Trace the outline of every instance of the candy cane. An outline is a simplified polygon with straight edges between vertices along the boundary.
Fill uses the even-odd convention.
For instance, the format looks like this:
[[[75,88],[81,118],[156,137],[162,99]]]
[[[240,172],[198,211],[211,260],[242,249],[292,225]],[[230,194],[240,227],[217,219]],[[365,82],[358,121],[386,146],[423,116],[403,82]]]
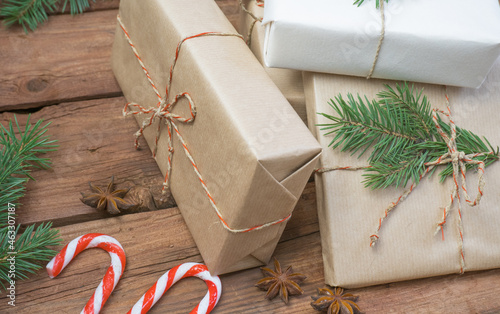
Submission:
[[[111,264],[102,280],[94,293],[80,314],[98,314],[105,303],[116,286],[123,273],[126,263],[126,259],[124,251],[120,243],[112,237],[103,234],[95,233],[91,233],[79,237],[73,240],[69,243],[47,264],[46,268],[49,275],[52,278],[56,277],[69,263],[73,258],[85,249],[97,247],[105,250],[110,254],[111,260]]]
[[[128,313],[129,314],[143,314],[148,312],[151,308],[163,295],[168,289],[181,279],[194,276],[204,280],[208,287],[208,292],[202,300],[190,313],[193,314],[201,314],[210,313],[216,305],[218,303],[222,289],[221,282],[218,276],[212,276],[205,265],[197,263],[184,263],[173,268],[168,271],[158,279],[158,281],[147,291]]]

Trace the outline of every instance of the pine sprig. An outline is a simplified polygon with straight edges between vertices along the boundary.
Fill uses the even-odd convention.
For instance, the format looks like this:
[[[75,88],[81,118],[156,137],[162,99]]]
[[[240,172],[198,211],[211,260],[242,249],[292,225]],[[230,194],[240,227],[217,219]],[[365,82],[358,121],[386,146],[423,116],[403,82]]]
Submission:
[[[26,33],[29,29],[33,31],[37,28],[38,24],[45,22],[48,18],[48,12],[53,12],[56,8],[56,4],[58,0],[6,0],[0,10],[0,16],[5,18],[3,23],[8,27],[17,24],[21,25]]]
[[[9,223],[9,216],[14,214],[8,211],[9,207],[19,208],[17,201],[24,195],[26,182],[31,178],[30,171],[34,168],[50,168],[50,160],[39,155],[55,150],[58,145],[46,135],[48,124],[42,125],[44,121],[40,120],[31,125],[29,116],[25,127],[21,128],[15,116],[14,121],[10,121],[7,127],[0,125],[0,284],[4,287],[2,280],[23,279],[40,268],[39,261],[48,261],[55,252],[46,247],[56,245],[60,242],[57,237],[58,231],[51,229],[51,223],[42,224],[35,229],[34,225],[28,226],[24,232],[20,234],[20,225],[15,227]],[[10,263],[8,259],[14,257],[16,262],[14,276],[9,271]],[[8,252],[15,252],[13,255]]]
[[[365,97],[364,101],[359,95],[356,100],[352,94],[348,94],[346,102],[341,95],[337,96],[335,100],[330,100],[329,104],[336,112],[338,116],[334,116],[324,113],[319,113],[333,122],[333,123],[318,125],[323,127],[322,130],[329,130],[325,135],[336,134],[329,145],[334,149],[340,146],[342,151],[348,151],[353,155],[361,151],[358,156],[359,157],[365,153],[369,148],[374,147],[368,159],[370,163],[377,161],[390,151],[393,152],[403,151],[410,145],[420,141],[419,137],[415,137],[415,131],[414,124],[409,121],[411,117],[405,114],[403,109],[396,106],[388,106],[376,100],[370,101]]]
[[[30,116],[23,131],[20,127],[16,117],[14,117],[14,124],[11,120],[7,128],[0,124],[0,199],[0,212],[4,212],[8,203],[15,203],[23,194],[25,190],[24,184],[31,178],[30,171],[33,167],[42,168],[50,168],[50,159],[40,157],[36,154],[43,154],[56,149],[55,140],[50,140],[46,134],[49,123],[42,127],[43,120],[39,120],[33,125],[29,124]],[[2,219],[0,222],[0,229],[5,225],[6,220]],[[16,137],[16,129],[20,136]]]
[[[82,13],[90,6],[90,0],[5,0],[0,8],[0,17],[4,17],[4,24],[9,27],[15,24],[21,25],[27,34],[28,29],[32,31],[36,29],[38,25],[47,21],[48,17],[48,13],[54,12],[59,4],[63,1],[63,12],[69,3],[70,12],[72,15]]]
[[[409,181],[418,183],[422,174],[426,171],[426,163],[434,161],[448,151],[447,146],[434,124],[431,105],[427,98],[421,92],[405,84],[397,85],[395,90],[388,85],[385,90],[377,94],[377,98],[371,101],[358,95],[356,99],[352,94],[348,94],[345,101],[341,94],[329,103],[337,115],[318,113],[332,122],[320,125],[325,134],[334,136],[329,145],[334,149],[339,148],[343,151],[358,154],[358,158],[370,151],[368,161],[371,167],[366,170],[364,184],[373,189],[386,188],[392,185],[397,186],[406,186]],[[474,157],[474,159],[484,161],[486,166],[499,159],[499,151],[494,149],[486,138],[482,138],[470,131],[457,127],[457,136],[456,141],[458,150],[466,154],[485,153],[494,153],[482,156]],[[440,174],[442,182],[447,176],[452,175],[452,165],[448,164]],[[438,122],[443,131],[450,137],[451,131],[450,126],[439,118]],[[470,170],[478,165],[466,165]]]
[[[353,4],[358,6],[358,7],[362,5],[363,4],[365,0],[355,0]],[[376,8],[378,9],[380,6],[380,0],[376,0]],[[390,0],[385,0],[385,2],[387,2]]]
[[[16,254],[12,255],[8,254],[10,250],[9,247],[10,243],[6,232],[0,232],[0,283],[5,290],[2,280],[9,282],[12,278],[19,279],[27,279],[29,274],[33,274],[42,267],[38,262],[50,260],[57,252],[47,247],[52,246],[56,246],[62,241],[58,237],[58,230],[51,229],[52,223],[42,224],[35,229],[35,225],[31,225],[19,236],[19,225],[15,232],[16,240],[14,245]],[[15,277],[9,277],[9,271],[10,263],[8,259],[12,256],[15,258]]]
[[[73,15],[80,14],[90,7],[90,0],[64,0],[64,2],[62,10],[64,12],[69,2],[70,13]],[[95,4],[95,0],[91,0],[94,2]]]

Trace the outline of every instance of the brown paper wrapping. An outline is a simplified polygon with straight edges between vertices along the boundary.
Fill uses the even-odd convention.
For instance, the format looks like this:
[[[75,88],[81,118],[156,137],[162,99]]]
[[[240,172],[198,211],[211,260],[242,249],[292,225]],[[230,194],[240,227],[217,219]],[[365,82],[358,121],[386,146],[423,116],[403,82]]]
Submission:
[[[265,27],[261,26],[261,22],[256,22],[251,34],[250,49],[262,65],[271,79],[281,91],[304,122],[305,124],[307,120],[305,100],[301,71],[285,69],[271,68],[267,67],[264,62],[263,49],[265,34]],[[249,34],[249,30],[254,20],[250,15],[242,10],[240,10],[240,33],[244,36],[246,41]],[[245,7],[257,17],[262,18],[264,11],[263,7],[258,7],[256,0],[242,0]]]
[[[317,161],[321,148],[289,104],[267,75],[240,37],[202,37],[189,40],[183,44],[173,76],[171,96],[184,92],[189,92],[197,107],[197,115],[193,124],[176,123],[223,217],[232,228],[247,228],[286,217],[293,209]],[[207,266],[214,275],[256,266],[268,262],[284,228],[285,223],[246,233],[233,233],[224,229],[200,183],[175,133],[173,139],[174,151],[170,183],[171,191]],[[160,92],[164,92],[170,67],[173,61],[176,47],[181,39],[207,31],[229,33],[237,33],[213,0],[155,0],[145,1],[121,0],[120,15],[133,42]],[[118,25],[113,47],[112,68],[127,100],[148,108],[157,105],[157,99],[127,41]],[[167,129],[163,124],[156,160],[161,170],[165,175],[167,164]],[[145,137],[150,147],[153,147],[157,125],[153,125],[145,130]],[[182,100],[172,111],[185,117],[189,116],[188,104]],[[136,115],[139,125],[148,116]]]
[[[370,190],[361,184],[363,171],[335,171],[316,175],[318,207],[326,283],[333,286],[358,287],[460,272],[459,241],[456,200],[444,229],[445,241],[441,237],[441,233],[435,234],[437,224],[441,219],[453,186],[451,177],[441,184],[437,174],[424,178],[412,193],[389,216],[383,223],[376,246],[370,247],[370,235],[374,233],[386,207],[400,196],[404,189]],[[478,207],[467,206],[462,194],[462,211],[464,234],[465,271],[483,270],[500,267],[500,161],[486,168],[484,195]],[[323,74],[304,73],[304,81],[308,110],[309,126],[324,149],[320,159],[323,167],[334,166],[367,166],[367,157],[359,158],[327,147],[333,137],[324,135],[317,124],[328,123],[327,119],[316,114],[320,112],[335,114],[327,102],[339,94],[345,95],[349,93],[366,95],[371,99],[384,88],[384,82],[394,86],[396,82]],[[448,87],[452,113],[457,126],[467,129],[489,139],[494,148],[500,144],[500,119],[498,113],[500,101],[500,60],[498,60],[486,81],[479,89]],[[445,109],[445,86],[416,84],[417,88],[423,88],[433,107]],[[470,170],[467,174],[468,188],[473,198],[477,190],[477,174]]]

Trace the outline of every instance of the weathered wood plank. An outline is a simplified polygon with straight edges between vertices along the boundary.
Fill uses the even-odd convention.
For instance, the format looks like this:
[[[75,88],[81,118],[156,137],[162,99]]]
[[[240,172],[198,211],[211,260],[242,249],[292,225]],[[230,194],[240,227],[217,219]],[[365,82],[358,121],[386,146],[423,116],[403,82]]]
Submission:
[[[0,70],[0,110],[13,110],[37,107],[70,100],[116,96],[122,94],[110,68],[111,47],[115,28],[116,11],[111,10],[88,13],[80,16],[60,15],[52,16],[46,24],[41,26],[36,32],[25,34],[19,31],[0,29],[0,54],[4,61]],[[11,59],[14,62],[4,62]]]
[[[238,5],[238,0],[215,0],[221,9],[232,22],[234,21],[236,16],[238,13],[239,3]],[[94,0],[96,2],[90,1],[90,8],[86,12],[102,10],[118,9],[120,0]],[[62,9],[62,4],[59,4],[57,12],[59,13],[70,13],[68,8],[63,12]]]
[[[165,210],[129,215],[72,225],[60,228],[65,243],[79,235],[91,232],[104,232],[117,238],[125,248],[127,255],[127,267],[122,279],[106,305],[103,313],[125,313],[156,280],[168,269],[180,263],[189,261],[202,262],[201,258],[177,207]],[[295,271],[304,273],[309,276],[303,285],[304,295],[291,298],[289,305],[285,306],[280,299],[264,300],[264,293],[253,286],[262,276],[258,268],[221,276],[224,291],[220,302],[214,313],[317,313],[310,306],[310,296],[315,294],[316,288],[323,287],[323,266],[314,197],[314,183],[309,183],[288,225],[275,253],[284,266],[293,264]],[[500,269],[390,284],[355,290],[351,291],[360,296],[359,304],[365,313],[497,313],[500,308],[500,301],[497,297],[500,290]],[[88,300],[109,265],[107,254],[97,249],[83,252],[58,278],[50,280],[44,270],[28,281],[17,283],[17,305],[15,310],[9,308],[5,296],[0,299],[0,312],[26,312],[30,311],[64,313],[78,312]],[[180,281],[149,313],[183,313],[193,308],[205,293],[205,287],[202,281],[195,279]]]
[[[94,0],[96,1],[89,0],[90,4],[90,7],[85,11],[88,12],[103,10],[109,10],[118,9],[120,0]],[[54,12],[57,13],[69,14],[69,4],[66,8],[64,12],[63,9],[62,11],[63,5],[62,1],[58,6],[56,11]]]
[[[135,119],[122,117],[121,111],[125,103],[124,97],[69,103],[45,107],[31,115],[32,121],[43,119],[51,124],[48,132],[53,139],[58,139],[59,150],[46,154],[53,161],[53,168],[49,170],[34,170],[33,175],[36,181],[29,181],[27,195],[22,200],[18,212],[18,223],[25,224],[51,220],[58,226],[102,218],[111,216],[105,212],[100,212],[80,202],[80,192],[89,193],[87,181],[92,181],[104,187],[111,175],[115,175],[115,182],[120,186],[128,187],[138,185],[152,187],[155,195],[159,197],[163,178],[155,161],[152,157],[145,141],[141,141],[143,149],[135,151],[133,134],[138,128]],[[7,121],[13,118],[13,113],[2,113],[0,117],[0,123],[7,126]],[[173,199],[166,194],[164,207],[174,206]],[[17,116],[22,125],[26,122],[27,114]]]
[[[165,271],[179,263],[189,261],[202,262],[201,257],[177,208],[158,211],[128,215],[67,226],[59,228],[65,244],[79,235],[94,232],[104,232],[118,239],[125,248],[127,255],[127,269],[115,292],[106,307],[107,313],[125,313],[140,297]],[[39,271],[37,275],[28,281],[18,283],[17,294],[17,310],[27,311],[36,309],[42,312],[49,308],[54,312],[77,312],[85,303],[92,293],[108,266],[106,253],[99,250],[90,250],[83,253],[57,279],[50,280],[44,271]],[[176,286],[165,300],[155,308],[156,314],[168,311],[178,312],[194,307],[204,293],[204,284],[195,280],[188,280]],[[310,234],[317,235],[317,216],[310,213],[314,210],[311,197],[303,197],[297,207],[297,211],[287,227],[288,238],[295,236],[299,238],[307,238]],[[246,279],[249,286],[243,288],[252,290],[260,298],[262,293],[253,287],[254,277],[260,277],[259,269],[252,269],[252,278]],[[9,308],[0,298],[0,313]],[[238,279],[227,282],[229,285],[242,286]],[[308,193],[314,192],[314,182],[308,184]]]
[[[111,70],[110,62],[111,50],[116,23],[117,10],[89,12],[79,16],[71,16],[67,14],[51,16],[48,22],[40,27],[36,32],[26,34],[20,29],[0,29],[0,55],[4,61],[0,69],[0,111],[33,108],[69,101],[118,96],[122,94]],[[238,23],[238,8],[237,1],[222,0],[217,2],[236,27]],[[109,5],[117,5],[119,1],[112,1]],[[4,62],[12,59],[16,62]]]

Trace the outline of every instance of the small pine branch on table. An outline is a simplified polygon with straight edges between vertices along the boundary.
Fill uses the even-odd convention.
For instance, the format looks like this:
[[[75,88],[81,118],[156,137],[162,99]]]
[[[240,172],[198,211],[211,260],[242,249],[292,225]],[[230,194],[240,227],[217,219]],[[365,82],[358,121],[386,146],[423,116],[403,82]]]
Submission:
[[[27,181],[32,178],[29,172],[34,168],[50,168],[50,160],[38,156],[56,149],[55,140],[50,140],[49,136],[45,135],[49,124],[43,125],[41,120],[32,125],[28,119],[24,130],[20,127],[16,117],[14,117],[14,124],[11,120],[6,128],[0,124],[0,284],[5,289],[4,281],[9,282],[13,279],[26,279],[29,273],[33,273],[40,268],[39,262],[49,260],[56,252],[47,247],[59,244],[58,231],[51,229],[51,223],[43,223],[37,227],[30,225],[20,234],[20,224],[16,227],[14,223],[15,209],[20,205],[16,202],[25,194]],[[10,272],[10,260],[13,256],[15,260],[15,273]]]
[[[0,17],[4,17],[4,24],[9,27],[15,24],[21,25],[27,34],[28,30],[34,31],[40,24],[48,20],[48,14],[53,12],[57,9],[58,5],[62,3],[62,11],[64,12],[68,6],[72,15],[83,13],[90,5],[90,0],[5,0],[0,8]]]
[[[320,125],[325,134],[334,136],[329,146],[360,157],[371,149],[368,159],[370,167],[366,169],[364,185],[373,189],[386,188],[390,186],[406,186],[409,181],[418,184],[420,177],[426,170],[426,164],[434,161],[448,151],[447,145],[439,133],[434,123],[431,105],[426,97],[422,95],[422,91],[417,91],[406,83],[402,85],[397,85],[396,89],[386,85],[386,90],[378,93],[377,98],[370,101],[367,97],[348,95],[346,100],[340,95],[330,101],[330,105],[336,113],[336,116],[324,113],[318,113],[332,122]],[[482,138],[470,131],[457,127],[457,136],[456,141],[458,150],[466,154],[487,153],[472,159],[484,161],[486,166],[499,159],[499,151],[494,149],[486,138]],[[450,162],[440,174],[441,181],[453,174],[453,167]],[[438,124],[449,137],[451,133],[451,127],[438,117]],[[466,167],[470,169],[478,166],[467,164]]]

